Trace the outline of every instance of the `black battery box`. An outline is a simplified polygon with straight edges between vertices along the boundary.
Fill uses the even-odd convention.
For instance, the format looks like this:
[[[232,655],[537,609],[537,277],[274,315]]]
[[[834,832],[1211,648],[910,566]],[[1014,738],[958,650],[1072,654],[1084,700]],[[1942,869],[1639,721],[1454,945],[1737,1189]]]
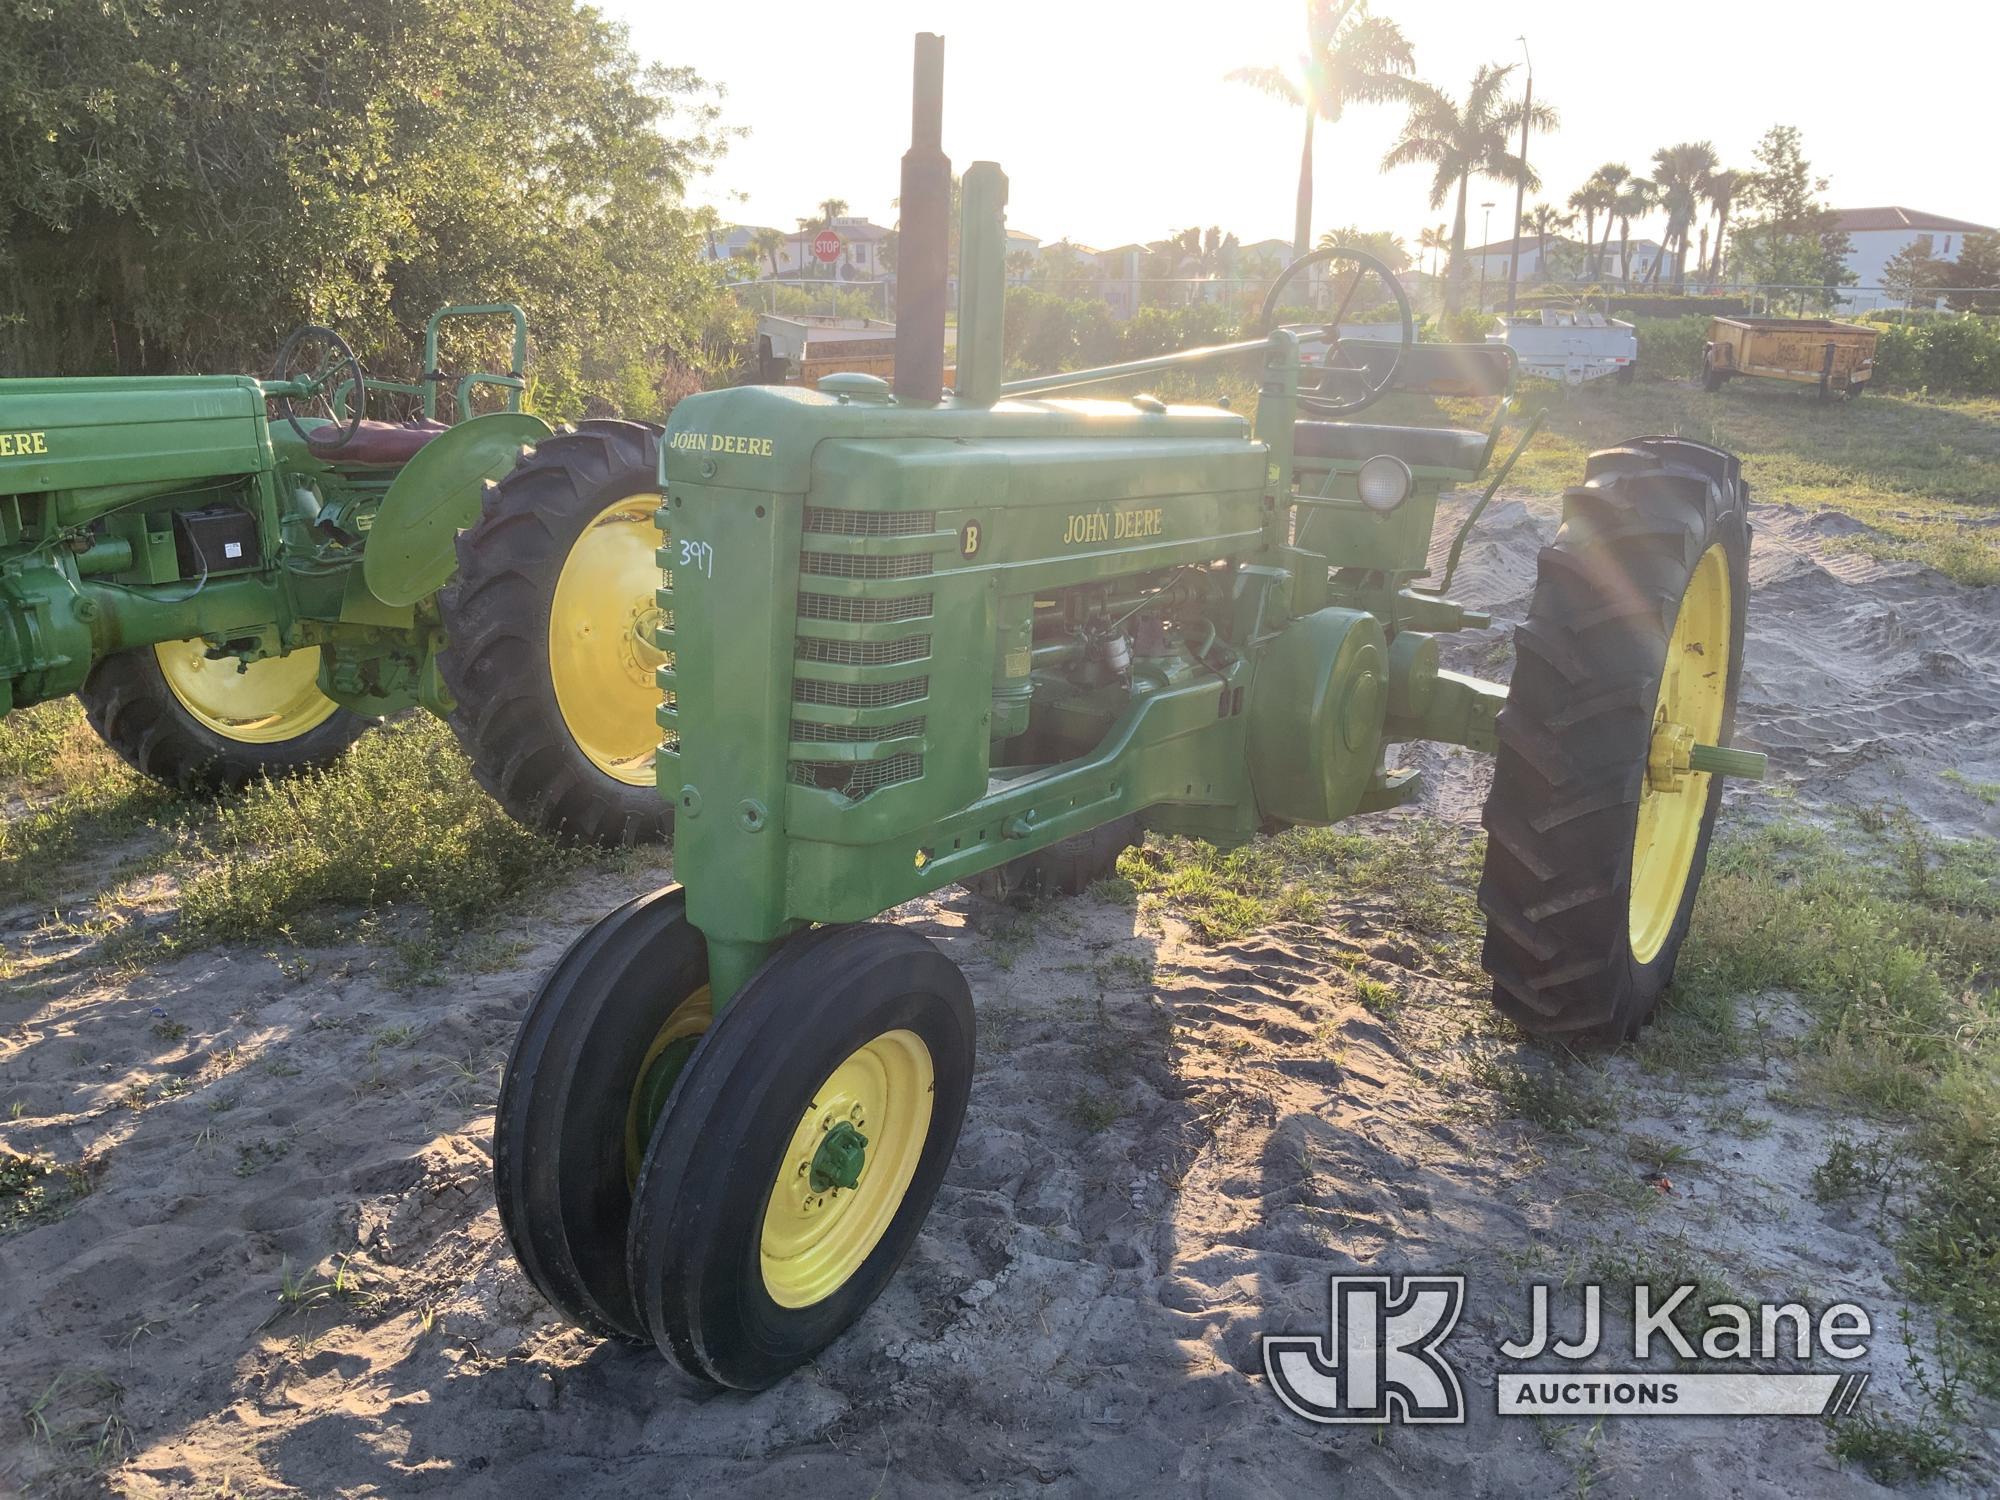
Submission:
[[[216,506],[174,513],[177,561],[182,577],[191,578],[255,568],[261,563],[256,517],[245,511],[228,506]]]

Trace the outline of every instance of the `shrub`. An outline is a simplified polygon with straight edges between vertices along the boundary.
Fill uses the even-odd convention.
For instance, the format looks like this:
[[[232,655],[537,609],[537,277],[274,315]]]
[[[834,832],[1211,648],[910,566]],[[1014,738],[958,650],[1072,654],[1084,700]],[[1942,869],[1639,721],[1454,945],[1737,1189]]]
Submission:
[[[1710,323],[1709,316],[1685,314],[1677,317],[1641,317],[1634,320],[1639,343],[1638,368],[1642,376],[1664,379],[1690,378],[1700,374],[1702,354]]]
[[[1907,323],[1899,321],[1881,327],[1876,352],[1876,380],[1903,389],[1924,389],[1969,394],[2000,395],[2000,318],[1970,315],[1938,316]]]

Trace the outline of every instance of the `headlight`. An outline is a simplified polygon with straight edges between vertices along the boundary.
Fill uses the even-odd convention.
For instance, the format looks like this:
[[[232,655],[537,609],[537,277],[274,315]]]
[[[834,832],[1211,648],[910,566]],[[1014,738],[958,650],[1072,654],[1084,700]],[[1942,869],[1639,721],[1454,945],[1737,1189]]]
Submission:
[[[1372,510],[1383,513],[1393,511],[1408,497],[1413,483],[1412,471],[1404,461],[1392,455],[1383,454],[1371,458],[1364,463],[1358,473],[1358,490],[1361,501]]]

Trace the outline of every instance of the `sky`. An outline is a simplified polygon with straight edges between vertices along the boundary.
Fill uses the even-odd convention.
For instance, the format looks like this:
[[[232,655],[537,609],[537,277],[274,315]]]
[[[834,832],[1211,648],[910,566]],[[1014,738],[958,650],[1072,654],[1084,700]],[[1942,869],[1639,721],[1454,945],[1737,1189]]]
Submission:
[[[1301,47],[1300,0],[1116,3],[1100,0],[869,0],[863,6],[792,0],[729,5],[597,0],[647,60],[691,66],[722,89],[725,119],[750,131],[691,195],[729,220],[791,227],[825,197],[845,198],[852,212],[892,224],[901,152],[908,146],[911,36],[924,29],[946,36],[945,148],[957,170],[980,158],[999,161],[1010,176],[1009,226],[1051,241],[1065,238],[1102,248],[1214,223],[1250,242],[1290,237],[1303,116],[1224,76],[1241,64],[1292,63]],[[1491,0],[1372,0],[1412,40],[1418,75],[1458,95],[1481,63],[1519,61],[1526,33],[1537,95],[1561,111],[1562,128],[1530,147],[1546,195],[1559,202],[1602,161],[1616,160],[1645,173],[1656,147],[1685,140],[1710,140],[1726,165],[1749,167],[1755,142],[1772,123],[1796,124],[1833,207],[1898,205],[2000,226],[2000,131],[1992,125],[1992,59],[2000,49],[2000,7],[1987,0],[1918,0],[1892,9],[1844,0],[1688,0],[1655,6],[1498,5]],[[1313,233],[1348,225],[1406,236],[1450,217],[1428,207],[1429,169],[1379,170],[1402,113],[1389,105],[1360,107],[1318,133]],[[1512,185],[1473,183],[1467,240],[1479,243],[1488,200],[1494,241],[1511,230]]]

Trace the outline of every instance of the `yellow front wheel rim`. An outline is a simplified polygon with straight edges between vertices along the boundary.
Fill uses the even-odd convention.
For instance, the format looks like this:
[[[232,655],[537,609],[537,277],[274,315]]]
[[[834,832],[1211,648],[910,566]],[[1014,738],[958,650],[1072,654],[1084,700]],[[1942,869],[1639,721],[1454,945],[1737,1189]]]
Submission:
[[[782,1308],[804,1308],[832,1295],[858,1271],[889,1229],[915,1175],[930,1129],[935,1082],[932,1057],[924,1041],[911,1030],[894,1030],[876,1037],[843,1060],[816,1090],[789,1141],[770,1192],[761,1230],[760,1265],[766,1292]],[[835,1133],[866,1139],[858,1178],[850,1188],[828,1183],[814,1168],[826,1164],[825,1144]]]
[[[549,665],[558,711],[577,746],[600,771],[631,786],[653,785],[653,755],[659,736],[654,715],[661,699],[654,672],[666,658],[653,639],[661,615],[656,596],[663,580],[655,552],[661,541],[653,520],[660,497],[646,492],[608,504],[583,530],[563,562],[552,598],[549,623]]]
[[[652,1132],[678,1077],[692,1053],[693,1046],[705,1032],[712,1019],[711,987],[704,984],[677,1005],[662,1025],[643,1058],[628,1105],[625,1135],[626,1176],[628,1187],[636,1185]]]
[[[1652,723],[1648,771],[1642,782],[1632,862],[1629,933],[1633,957],[1649,964],[1662,950],[1679,914],[1699,842],[1710,789],[1710,774],[1685,769],[1686,750],[1693,744],[1719,744],[1731,667],[1731,591],[1727,555],[1719,542],[1703,553],[1686,588],[1668,645]]]
[[[153,646],[161,676],[176,700],[201,726],[224,738],[247,744],[276,744],[296,739],[325,722],[339,706],[319,690],[320,649],[311,647],[241,665],[236,657],[209,660],[207,642],[197,638]]]

